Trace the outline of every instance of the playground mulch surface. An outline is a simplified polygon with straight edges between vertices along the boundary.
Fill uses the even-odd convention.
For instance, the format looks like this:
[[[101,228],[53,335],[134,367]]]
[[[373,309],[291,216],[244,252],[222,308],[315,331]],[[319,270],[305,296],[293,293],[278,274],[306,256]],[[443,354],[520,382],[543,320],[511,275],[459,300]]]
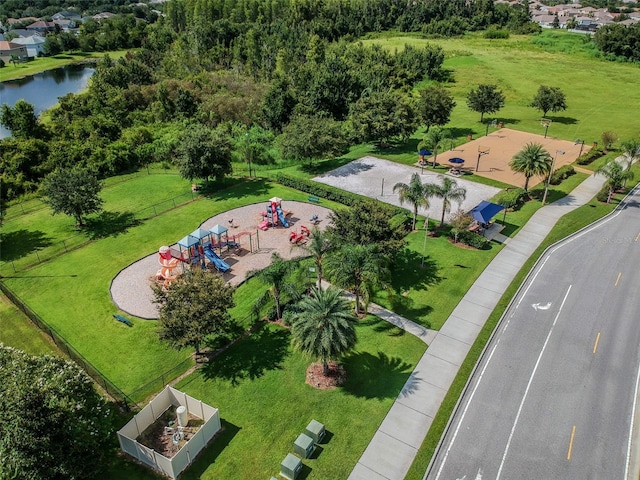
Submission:
[[[267,202],[250,205],[228,211],[210,218],[200,225],[201,229],[208,230],[218,223],[228,229],[229,240],[234,240],[240,244],[240,248],[222,251],[221,258],[232,268],[222,276],[232,285],[238,285],[244,281],[249,271],[262,269],[270,265],[272,253],[276,252],[286,259],[304,255],[304,249],[289,242],[290,231],[299,233],[303,225],[311,229],[310,218],[317,214],[319,220],[318,227],[322,229],[328,225],[330,209],[314,204],[282,200],[282,210],[292,212],[287,217],[289,228],[278,226],[265,231],[256,229],[263,219],[261,214],[266,208]],[[110,290],[112,300],[124,312],[144,319],[155,319],[158,315],[157,307],[153,302],[153,295],[151,286],[160,267],[157,250],[125,268],[113,279]],[[234,220],[231,228],[229,220]],[[184,232],[185,237],[191,232]],[[199,226],[194,225],[194,230]],[[177,249],[177,245],[172,246]]]
[[[525,178],[523,174],[513,172],[508,164],[516,153],[522,149],[528,142],[540,143],[552,156],[556,157],[554,169],[573,163],[578,157],[582,146],[573,142],[524,132],[506,128],[502,128],[490,134],[471,141],[457,147],[453,150],[438,153],[437,163],[449,166],[448,160],[453,157],[459,157],[465,161],[462,171],[519,187],[524,187]],[[532,177],[528,187],[532,187],[543,181],[543,177]],[[479,152],[489,149],[489,153],[481,156],[478,171],[474,171],[478,161]],[[590,146],[584,144],[583,153],[590,151]],[[565,154],[556,153],[559,151]]]

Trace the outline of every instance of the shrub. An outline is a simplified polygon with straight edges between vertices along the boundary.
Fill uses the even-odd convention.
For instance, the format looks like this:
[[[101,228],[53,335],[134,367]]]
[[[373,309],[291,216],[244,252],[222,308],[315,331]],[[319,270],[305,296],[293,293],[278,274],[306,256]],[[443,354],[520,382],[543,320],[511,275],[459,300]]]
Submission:
[[[499,193],[493,198],[492,202],[505,206],[513,211],[517,211],[527,201],[528,195],[524,189],[520,188],[514,188],[505,190]]]
[[[488,29],[483,33],[483,37],[487,39],[508,39],[510,35],[508,31],[507,30],[497,29],[493,27],[492,27]]]
[[[0,58],[0,68],[1,68],[5,67],[5,63],[3,59]]]
[[[609,192],[609,188],[606,184],[598,193],[596,196],[596,198],[599,202],[606,203],[608,199]]]
[[[463,231],[458,234],[458,241],[466,245],[482,250],[489,248],[489,240],[482,236],[472,232],[467,231]],[[453,237],[452,232],[449,236]]]
[[[586,165],[590,164],[595,160],[603,156],[604,154],[603,150],[596,148],[594,148],[589,151],[583,154],[577,159],[576,163],[579,165]]]
[[[567,178],[575,174],[575,169],[570,165],[566,165],[553,172],[550,179],[550,185],[558,185]]]

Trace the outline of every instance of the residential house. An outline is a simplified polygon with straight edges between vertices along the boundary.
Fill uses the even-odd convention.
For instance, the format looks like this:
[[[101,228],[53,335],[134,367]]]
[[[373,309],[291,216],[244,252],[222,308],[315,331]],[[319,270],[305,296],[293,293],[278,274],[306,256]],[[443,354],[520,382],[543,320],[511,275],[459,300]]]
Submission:
[[[54,32],[56,29],[56,25],[52,22],[42,21],[38,21],[26,26],[26,29],[32,31],[40,33],[44,35],[49,32]]]
[[[0,58],[7,64],[12,60],[12,56],[18,57],[16,58],[21,61],[26,61],[28,58],[27,48],[23,45],[7,41],[0,41]]]
[[[66,11],[62,11],[53,15],[52,18],[53,21],[60,20],[72,20],[77,22],[81,21],[81,15],[77,13],[73,12]]]
[[[32,58],[38,57],[39,55],[44,53],[44,45],[46,40],[43,37],[34,35],[29,37],[23,38],[15,38],[12,42],[26,47],[28,56]]]
[[[110,12],[103,12],[90,17],[99,22],[103,20],[108,19],[116,15]]]

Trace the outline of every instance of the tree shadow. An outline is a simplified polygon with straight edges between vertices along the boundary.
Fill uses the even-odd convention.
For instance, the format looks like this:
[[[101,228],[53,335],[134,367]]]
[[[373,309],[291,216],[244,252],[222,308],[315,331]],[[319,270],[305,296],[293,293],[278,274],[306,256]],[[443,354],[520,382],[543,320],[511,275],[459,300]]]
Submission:
[[[571,117],[557,116],[553,116],[555,117],[547,117],[554,121],[552,122],[559,123],[565,125],[573,125],[578,123],[578,119]]]
[[[468,128],[462,128],[455,127],[447,129],[450,131],[451,135],[454,139],[467,136],[467,135],[475,133],[476,132],[472,129]]]
[[[509,124],[512,125],[518,124],[522,121],[520,119],[512,118],[494,118],[498,123],[502,123],[505,125]],[[493,119],[491,119],[491,120],[495,120]],[[486,117],[485,120],[486,122]]]
[[[359,322],[362,325],[371,326],[375,332],[383,333],[389,336],[396,337],[400,337],[406,334],[405,330],[398,327],[389,322],[382,319],[372,314],[365,319]]]
[[[401,390],[412,370],[411,365],[396,357],[388,357],[384,352],[378,352],[376,356],[368,352],[358,352],[345,357],[344,364],[348,372],[347,379],[343,387],[344,391],[354,396],[369,399],[383,399],[396,397]]]
[[[424,257],[415,251],[407,249],[404,249],[395,256],[396,262],[393,268],[393,287],[396,293],[399,294],[410,289],[419,290],[425,290],[429,287],[437,284],[442,280],[438,273],[438,263],[429,256]]]
[[[418,146],[421,140],[413,137],[404,142],[394,142],[385,147],[379,146],[374,147],[373,153],[380,153],[390,155],[397,155],[411,153],[415,153],[417,156]]]
[[[115,212],[103,211],[99,215],[87,219],[85,225],[82,229],[91,240],[105,238],[111,236],[115,237],[121,234],[126,233],[129,227],[140,225],[142,222],[135,218],[135,214],[131,212]]]
[[[208,187],[201,189],[201,193],[208,198],[219,200],[224,200],[240,198],[244,196],[261,195],[268,195],[269,189],[266,183],[263,180],[254,179],[239,182],[235,181],[228,184],[224,182],[210,182]]]
[[[47,236],[45,232],[37,230],[30,230],[23,229],[12,232],[4,233],[0,233],[0,259],[3,261],[11,261],[22,257],[32,252],[52,245],[51,238]]]
[[[288,352],[289,346],[289,332],[285,329],[273,329],[263,326],[249,334],[227,350],[214,358],[206,365],[202,367],[202,374],[207,379],[215,378],[230,381],[233,386],[239,385],[242,380],[254,380],[263,376],[265,371],[281,369],[281,364]]]
[[[180,477],[182,480],[191,479],[200,479],[208,468],[217,461],[223,451],[231,442],[240,431],[242,429],[224,419],[220,419],[222,428],[211,441],[208,446],[200,453],[195,461]]]

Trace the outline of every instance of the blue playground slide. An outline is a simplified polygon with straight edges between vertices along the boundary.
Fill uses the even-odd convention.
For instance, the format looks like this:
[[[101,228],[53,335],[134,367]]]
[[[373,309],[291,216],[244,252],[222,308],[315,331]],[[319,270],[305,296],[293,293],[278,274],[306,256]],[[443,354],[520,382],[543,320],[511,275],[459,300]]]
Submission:
[[[207,259],[214,264],[215,268],[222,273],[227,272],[231,267],[218,256],[214,251],[211,245],[206,245],[204,248],[204,253]]]
[[[288,221],[287,221],[283,212],[280,206],[278,206],[277,205],[276,210],[279,220],[284,227],[287,228],[289,227]]]

